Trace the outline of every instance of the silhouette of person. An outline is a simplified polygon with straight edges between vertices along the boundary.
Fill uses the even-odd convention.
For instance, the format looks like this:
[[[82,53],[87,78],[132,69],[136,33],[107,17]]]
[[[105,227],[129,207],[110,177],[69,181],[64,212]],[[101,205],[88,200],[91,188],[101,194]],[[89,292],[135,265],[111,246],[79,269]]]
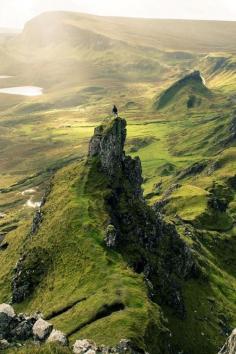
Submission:
[[[112,114],[113,113],[115,117],[118,117],[118,110],[116,106],[117,105],[114,105],[112,110]]]

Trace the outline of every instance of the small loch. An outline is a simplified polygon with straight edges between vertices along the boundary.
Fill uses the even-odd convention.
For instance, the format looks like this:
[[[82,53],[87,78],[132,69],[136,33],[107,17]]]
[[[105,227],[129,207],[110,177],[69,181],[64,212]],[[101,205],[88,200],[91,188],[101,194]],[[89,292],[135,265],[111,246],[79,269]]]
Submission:
[[[35,86],[22,86],[18,87],[12,87],[0,88],[0,93],[4,94],[17,95],[33,97],[35,96],[39,96],[43,94],[43,88]]]
[[[11,78],[13,76],[5,75],[0,75],[0,79],[4,79]]]

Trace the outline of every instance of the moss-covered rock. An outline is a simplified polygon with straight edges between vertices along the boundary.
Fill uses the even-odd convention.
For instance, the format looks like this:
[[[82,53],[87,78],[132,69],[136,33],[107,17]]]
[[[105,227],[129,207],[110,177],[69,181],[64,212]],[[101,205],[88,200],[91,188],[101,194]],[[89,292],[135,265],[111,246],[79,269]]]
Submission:
[[[25,252],[19,260],[14,270],[14,273],[12,281],[12,299],[13,303],[19,303],[26,299],[34,291],[36,287],[49,270],[50,266],[50,255],[48,251],[40,247],[35,247]]]

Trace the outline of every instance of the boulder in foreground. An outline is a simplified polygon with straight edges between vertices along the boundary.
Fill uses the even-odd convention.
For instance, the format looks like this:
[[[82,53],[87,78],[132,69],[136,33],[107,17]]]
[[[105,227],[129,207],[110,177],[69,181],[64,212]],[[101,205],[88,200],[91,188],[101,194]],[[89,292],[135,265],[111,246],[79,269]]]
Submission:
[[[46,321],[40,318],[35,323],[33,327],[33,333],[36,339],[40,340],[41,341],[45,340],[50,334],[52,332],[53,326],[53,325]]]

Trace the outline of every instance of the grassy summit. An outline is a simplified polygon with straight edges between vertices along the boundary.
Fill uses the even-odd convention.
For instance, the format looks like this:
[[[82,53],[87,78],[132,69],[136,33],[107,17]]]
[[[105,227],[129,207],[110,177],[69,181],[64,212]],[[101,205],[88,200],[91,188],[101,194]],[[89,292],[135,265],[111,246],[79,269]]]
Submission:
[[[161,94],[159,99],[156,105],[158,109],[162,109],[168,106],[178,111],[178,107],[182,105],[189,109],[197,107],[202,104],[202,100],[206,98],[210,99],[210,92],[205,85],[202,77],[199,71],[195,71],[176,82],[174,84]]]

